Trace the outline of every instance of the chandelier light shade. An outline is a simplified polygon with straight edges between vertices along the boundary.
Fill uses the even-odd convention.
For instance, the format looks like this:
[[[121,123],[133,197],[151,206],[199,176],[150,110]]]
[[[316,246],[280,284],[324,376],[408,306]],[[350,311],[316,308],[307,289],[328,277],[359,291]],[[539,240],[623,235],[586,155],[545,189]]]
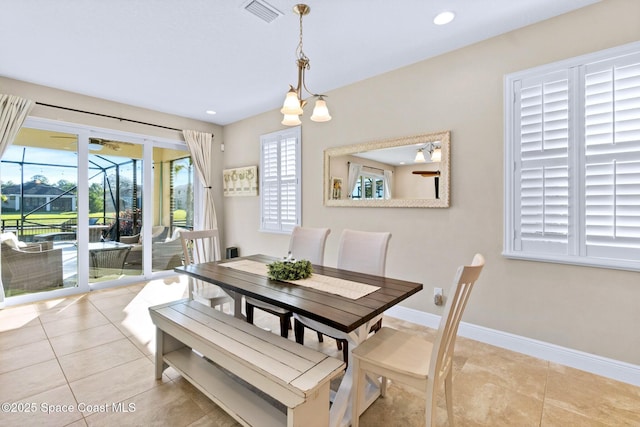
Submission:
[[[423,149],[418,149],[414,160],[415,163],[425,163],[426,161],[424,154]]]
[[[284,114],[284,117],[281,123],[284,125],[289,126],[293,126],[300,125],[301,123],[299,116],[300,115],[292,114]]]
[[[440,162],[441,160],[441,148],[436,148],[432,151],[431,156],[431,161],[434,162]]]
[[[309,6],[305,4],[298,4],[292,9],[299,17],[299,42],[296,50],[298,74],[298,79],[297,86],[290,85],[290,89],[287,93],[281,110],[280,111],[283,115],[282,125],[293,126],[301,124],[300,117],[303,113],[303,109],[307,102],[302,96],[303,90],[316,99],[314,109],[311,118],[312,121],[319,122],[325,122],[331,119],[325,99],[326,95],[317,94],[312,92],[306,87],[305,76],[305,72],[310,68],[309,59],[305,54],[303,50],[303,16],[309,14],[310,10]]]
[[[300,116],[303,112],[301,105],[300,98],[299,100],[298,95],[292,86],[287,94],[281,112],[284,115],[293,115]]]
[[[325,122],[331,120],[331,116],[330,115],[325,101],[324,100],[323,96],[319,96],[315,104],[312,116],[311,115],[311,120],[317,122]]]

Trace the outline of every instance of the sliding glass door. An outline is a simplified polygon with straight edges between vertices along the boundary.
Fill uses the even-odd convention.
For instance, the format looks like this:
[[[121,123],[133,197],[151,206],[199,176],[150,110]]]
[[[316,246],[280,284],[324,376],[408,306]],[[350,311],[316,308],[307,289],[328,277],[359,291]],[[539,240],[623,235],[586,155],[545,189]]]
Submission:
[[[159,274],[172,274],[175,267],[182,264],[182,250],[178,234],[181,229],[192,229],[196,220],[193,206],[198,203],[197,182],[186,145],[182,142],[122,132],[98,130],[85,126],[29,118],[0,161],[1,203],[0,269],[2,273],[2,290],[0,302],[11,305],[149,279]]]
[[[153,151],[154,171],[154,193],[156,197],[154,201],[152,244],[152,271],[159,271],[170,270],[182,264],[183,252],[179,236],[180,230],[192,230],[194,223],[194,168],[188,152],[184,149],[154,147]]]
[[[142,258],[141,233],[143,229],[143,148],[141,144],[111,139],[89,137],[89,149],[88,160],[89,190],[88,204],[89,218],[88,250],[89,254],[89,282],[93,283],[119,279],[126,275],[139,275],[143,273]]]
[[[13,297],[68,288],[78,287],[78,250],[76,240],[78,209],[78,158],[75,148],[78,138],[75,134],[24,128],[19,133],[13,145],[8,148],[2,158],[0,173],[2,203],[1,208],[2,233],[0,237],[0,266],[5,297]]]

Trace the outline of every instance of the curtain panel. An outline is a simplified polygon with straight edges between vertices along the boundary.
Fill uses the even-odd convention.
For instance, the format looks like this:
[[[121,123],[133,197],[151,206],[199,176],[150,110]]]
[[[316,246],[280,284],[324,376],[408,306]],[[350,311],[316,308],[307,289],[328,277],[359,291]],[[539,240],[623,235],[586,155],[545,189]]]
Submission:
[[[209,133],[200,132],[192,130],[183,130],[183,134],[192,159],[199,177],[204,186],[204,201],[203,229],[217,229],[217,219],[215,209],[213,194],[213,182],[209,174],[213,166],[212,149],[213,135]]]
[[[0,94],[0,159],[6,150],[13,142],[27,117],[35,104],[33,101],[19,97],[14,95]],[[4,286],[0,286],[0,308],[4,306],[4,301],[5,297],[4,290]]]

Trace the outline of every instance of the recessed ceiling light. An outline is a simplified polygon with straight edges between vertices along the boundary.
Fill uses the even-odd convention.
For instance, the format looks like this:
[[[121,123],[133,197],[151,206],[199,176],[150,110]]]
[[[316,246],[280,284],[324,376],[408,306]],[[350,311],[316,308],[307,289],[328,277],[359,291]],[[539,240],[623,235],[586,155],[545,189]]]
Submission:
[[[213,115],[217,114],[215,113],[217,112],[212,110],[208,110],[207,109],[206,114]]]
[[[450,23],[455,18],[455,14],[453,12],[449,11],[444,11],[439,14],[434,18],[433,22],[437,25],[444,25]]]

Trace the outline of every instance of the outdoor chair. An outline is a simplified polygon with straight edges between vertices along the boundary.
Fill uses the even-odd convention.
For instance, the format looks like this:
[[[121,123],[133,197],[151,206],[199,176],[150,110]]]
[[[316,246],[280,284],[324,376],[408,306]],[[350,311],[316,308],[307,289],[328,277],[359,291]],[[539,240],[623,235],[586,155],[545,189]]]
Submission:
[[[96,250],[90,250],[90,274],[92,278],[97,278],[102,276],[115,274],[120,275],[122,272],[128,254],[129,254],[131,247],[127,246],[123,247],[119,247]]]
[[[3,233],[0,237],[0,249],[1,275],[4,288],[7,295],[13,295],[25,292],[31,292],[63,286],[63,262],[62,249],[53,249],[53,242],[30,243],[20,242],[13,233]]]

